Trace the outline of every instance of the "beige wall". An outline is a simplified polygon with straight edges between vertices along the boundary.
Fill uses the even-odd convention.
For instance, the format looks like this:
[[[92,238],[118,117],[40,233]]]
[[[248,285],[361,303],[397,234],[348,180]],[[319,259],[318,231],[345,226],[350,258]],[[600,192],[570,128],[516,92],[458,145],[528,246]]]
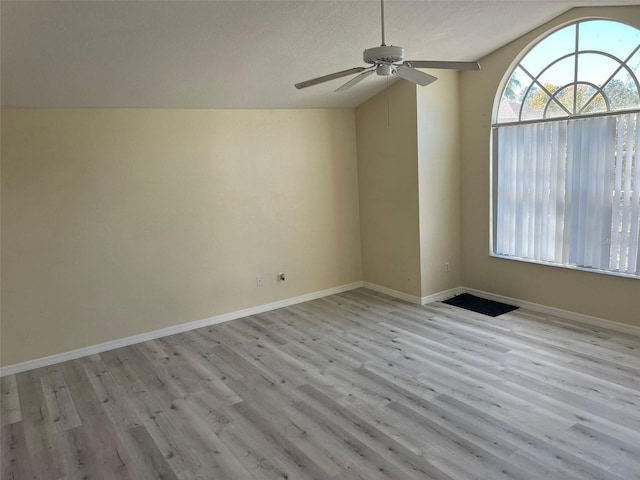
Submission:
[[[358,174],[362,250],[363,280],[414,296],[421,297],[421,290],[418,185],[418,151],[416,101],[416,86],[404,81],[398,81],[389,88],[356,108]]]
[[[422,297],[429,296],[461,285],[460,206],[460,146],[459,123],[459,73],[439,70],[432,72],[439,80],[425,88],[417,88],[419,177],[419,193]],[[449,272],[444,271],[444,263],[449,262]]]
[[[464,286],[625,323],[640,325],[640,280],[624,278],[489,257],[490,165],[490,132],[493,103],[505,74],[527,46],[554,27],[580,18],[599,17],[618,19],[640,28],[640,6],[629,7],[595,8],[575,9],[504,47],[481,60],[482,68],[481,72],[464,72],[461,76],[460,100],[461,104],[462,204],[462,253],[463,273],[462,282]]]
[[[216,111],[194,110],[14,110],[2,111],[2,365],[6,365],[354,282],[362,279],[359,228],[354,110],[266,110]],[[280,270],[288,274],[286,283],[276,283],[275,276]],[[256,274],[264,274],[265,287],[256,287]]]
[[[364,280],[385,287],[417,297],[422,297],[460,286],[461,276],[460,231],[460,179],[458,73],[437,71],[440,80],[425,89],[401,80],[356,109],[360,211]],[[450,271],[444,272],[444,264],[449,261]]]
[[[419,297],[461,285],[538,303],[640,326],[638,310],[639,281],[489,257],[490,131],[493,103],[505,73],[527,45],[556,25],[587,16],[619,18],[640,28],[640,6],[574,10],[483,59],[481,72],[438,72],[439,81],[422,90],[402,80],[354,110],[98,110],[11,109],[2,111],[1,260],[2,366],[363,280]],[[288,272],[285,284],[274,281],[277,271]],[[255,286],[256,274],[264,275],[265,287]],[[444,261],[450,261],[450,273],[443,272]]]

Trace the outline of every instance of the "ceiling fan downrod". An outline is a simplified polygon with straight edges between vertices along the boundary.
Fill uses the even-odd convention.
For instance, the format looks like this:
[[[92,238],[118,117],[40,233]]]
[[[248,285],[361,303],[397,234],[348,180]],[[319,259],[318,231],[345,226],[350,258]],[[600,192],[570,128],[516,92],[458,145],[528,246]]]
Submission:
[[[382,41],[381,46],[386,46],[385,39],[384,10],[384,0],[381,0],[381,33]]]

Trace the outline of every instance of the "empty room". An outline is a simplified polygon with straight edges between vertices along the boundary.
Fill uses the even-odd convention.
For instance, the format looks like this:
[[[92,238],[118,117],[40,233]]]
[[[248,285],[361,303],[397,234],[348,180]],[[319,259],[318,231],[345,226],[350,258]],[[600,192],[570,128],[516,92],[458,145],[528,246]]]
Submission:
[[[520,1],[502,0],[320,0],[140,1],[0,0],[0,419],[0,479],[343,480],[640,480],[640,4],[635,0]]]

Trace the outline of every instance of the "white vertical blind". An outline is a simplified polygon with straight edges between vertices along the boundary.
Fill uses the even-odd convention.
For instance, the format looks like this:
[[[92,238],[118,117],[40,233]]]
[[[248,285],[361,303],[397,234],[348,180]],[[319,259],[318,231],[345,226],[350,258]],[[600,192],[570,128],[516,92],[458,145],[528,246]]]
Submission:
[[[498,128],[498,188],[493,190],[497,193],[497,225],[495,253],[552,262],[562,262],[562,235],[565,213],[564,202],[567,138],[567,122],[546,122],[502,127]]]
[[[638,114],[619,115],[523,124],[498,127],[497,186],[494,190],[496,221],[494,254],[635,275],[640,274],[639,236],[640,232],[640,168],[636,153],[639,135]]]
[[[631,114],[619,116],[617,132],[617,147],[616,170],[613,195],[614,201],[614,206],[612,214],[611,235],[610,268],[618,271],[640,274],[639,252],[640,194],[640,162],[637,151],[640,133],[638,124],[639,114]]]
[[[571,198],[571,209],[567,211],[568,230],[564,234],[569,236],[570,248],[568,254],[568,264],[599,269],[609,269],[610,238],[613,200],[614,171],[616,152],[616,117],[600,117],[568,121],[567,177],[570,181],[571,188],[566,188],[565,198]]]

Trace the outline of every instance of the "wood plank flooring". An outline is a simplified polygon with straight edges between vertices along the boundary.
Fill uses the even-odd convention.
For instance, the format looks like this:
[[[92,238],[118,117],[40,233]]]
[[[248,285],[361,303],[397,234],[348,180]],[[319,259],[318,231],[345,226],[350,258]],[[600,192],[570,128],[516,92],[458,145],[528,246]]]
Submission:
[[[419,307],[362,289],[258,315],[2,378],[1,479],[298,479],[373,480],[377,479],[488,480],[508,479],[583,480],[640,480],[640,337],[621,327],[598,327],[519,309],[494,319],[439,303]]]

